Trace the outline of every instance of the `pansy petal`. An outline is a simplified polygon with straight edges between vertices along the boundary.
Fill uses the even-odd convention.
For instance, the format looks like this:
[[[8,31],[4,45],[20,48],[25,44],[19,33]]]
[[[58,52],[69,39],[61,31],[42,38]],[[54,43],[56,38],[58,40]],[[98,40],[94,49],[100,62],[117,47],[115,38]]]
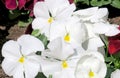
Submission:
[[[74,52],[75,52],[73,47],[69,44],[65,42],[63,42],[62,50],[61,54],[62,52],[61,59],[62,60],[69,58],[68,57],[74,54]]]
[[[56,14],[56,20],[57,20],[61,21],[59,20],[65,20],[66,19],[72,15],[73,12],[76,8],[74,3],[69,6],[67,7],[62,7],[59,9],[58,10]],[[67,17],[67,18],[66,18],[66,17]]]
[[[99,37],[97,38],[93,38],[89,39],[88,46],[88,48],[86,49],[91,50],[98,50],[99,47],[104,46],[104,44],[100,38]],[[95,42],[96,42],[96,43],[95,44]]]
[[[120,70],[118,69],[117,69],[111,73],[111,78],[118,78],[120,75]]]
[[[81,57],[85,55],[87,55],[91,57],[93,56],[97,58],[103,62],[105,61],[104,58],[104,57],[100,52],[96,51],[94,51],[86,50],[86,51]],[[88,56],[88,58],[89,58],[89,57]]]
[[[50,56],[50,57],[57,58],[61,56],[62,46],[62,39],[60,38],[58,38],[52,41],[48,44],[48,47],[51,52],[49,52]]]
[[[35,77],[38,73],[40,69],[40,64],[30,60],[26,60],[25,65],[24,63],[25,71],[25,78],[35,78]]]
[[[20,51],[20,47],[18,43],[15,41],[11,40],[7,42],[3,45],[2,50],[2,56],[4,56],[6,58],[12,58],[10,59],[21,57]]]
[[[15,74],[14,73],[13,78],[25,78],[24,75],[24,70],[23,65],[19,65],[19,67],[17,67]],[[27,78],[27,77],[26,76],[26,78]]]
[[[58,61],[53,61],[55,60],[51,61],[46,59],[45,60],[41,60],[41,67],[42,71],[45,75],[47,78],[50,74],[51,75],[54,73],[62,70],[61,67],[60,62]]]
[[[16,0],[5,0],[6,9],[7,8],[11,10],[13,10],[17,8],[17,5]]]
[[[27,60],[28,60],[35,63],[40,63],[41,56],[40,55],[36,55],[36,53],[32,53],[32,54],[27,55]]]
[[[1,67],[2,65],[2,68],[7,75],[12,76],[16,73],[18,68],[19,68],[19,64],[16,60],[6,59],[6,57],[3,61]]]
[[[50,25],[52,25],[50,29],[50,41],[51,41],[59,37],[65,36],[64,35],[65,32],[66,34],[65,25],[55,22],[54,22]]]
[[[74,71],[76,70],[69,68],[67,69],[65,69],[59,72],[56,72],[54,75],[53,73],[53,78],[75,78]]]
[[[18,5],[19,9],[21,9],[25,6],[26,2],[26,0],[18,0]]]
[[[86,77],[84,78],[88,78],[91,76],[89,74],[91,70],[94,74],[93,77],[98,78],[99,77],[104,78],[106,74],[107,69],[106,65],[104,61],[104,58],[102,54],[96,51],[97,52],[93,51],[89,51],[85,53],[84,52],[83,56],[80,57],[80,60],[79,60],[77,65],[75,74],[76,78],[83,78],[80,76]]]
[[[48,9],[49,7],[50,12],[54,13],[52,12],[57,8],[59,8],[63,6],[67,6],[70,5],[70,4],[68,0],[58,0],[60,1],[56,0],[45,0],[45,2],[47,6]]]
[[[116,27],[114,26],[116,25],[112,25],[109,27],[109,31],[104,34],[107,36],[114,36],[120,33],[120,30]]]
[[[98,11],[98,7],[93,7],[91,8],[79,10],[74,12],[73,15],[85,16],[89,16],[94,14]]]
[[[111,27],[107,24],[103,23],[97,23],[93,24],[94,28],[93,26],[93,32],[96,33],[100,34],[104,34],[109,31],[109,27]]]
[[[99,8],[97,12],[95,13],[91,19],[91,22],[97,22],[102,21],[99,19],[102,19],[106,21],[108,16],[108,9],[106,8]]]
[[[48,48],[49,48],[51,52],[49,53],[51,57],[63,60],[64,59],[65,59],[74,53],[74,51],[71,45],[67,44],[62,38],[58,38],[52,41],[48,44]]]
[[[24,54],[22,55],[26,55],[37,52],[38,51],[43,51],[44,50],[44,46],[42,42],[40,40],[33,36],[29,35],[23,35],[19,38],[18,38],[17,42],[20,44],[22,53]]]
[[[60,1],[56,0],[45,0],[45,2],[49,10],[53,17],[56,17],[56,13],[61,7],[65,7],[70,5],[69,1],[67,0],[58,0]]]
[[[45,27],[49,25],[47,22],[47,19],[43,19],[38,17],[39,18],[35,18],[32,23],[32,28],[35,29],[40,29],[41,30]]]
[[[69,1],[68,0],[59,0],[59,1],[58,0],[45,0],[45,2],[49,7],[51,7],[51,8],[60,7],[61,6],[64,5],[64,6],[70,5]],[[53,3],[54,3],[54,4]],[[52,5],[53,4],[53,5]]]
[[[47,36],[49,40],[50,32],[50,25],[47,21],[47,19],[37,18],[35,18],[32,23],[32,28],[35,29],[39,29],[41,31],[39,32],[46,35],[44,36]]]
[[[87,31],[84,24],[81,24],[80,22],[76,22],[72,24],[67,26],[66,27],[71,37],[76,40],[77,43],[79,44],[86,40],[87,36]]]
[[[38,2],[34,5],[34,9],[33,9],[35,17],[40,17],[48,19],[49,17],[49,12],[48,8],[44,2]]]

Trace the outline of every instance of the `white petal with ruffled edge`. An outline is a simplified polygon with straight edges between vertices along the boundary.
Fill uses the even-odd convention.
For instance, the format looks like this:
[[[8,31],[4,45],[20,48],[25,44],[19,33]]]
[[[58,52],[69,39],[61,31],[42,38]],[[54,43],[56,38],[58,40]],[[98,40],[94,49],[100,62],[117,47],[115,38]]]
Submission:
[[[80,10],[74,12],[73,15],[84,16],[82,17],[86,16],[84,17],[89,16],[90,16],[94,14],[98,11],[98,7],[91,7],[93,8],[89,8]]]
[[[60,20],[59,21],[67,19],[73,14],[73,12],[76,8],[74,3],[69,6],[63,8],[62,6],[60,9],[59,8],[56,14],[56,20]]]
[[[109,31],[104,34],[107,36],[114,36],[120,33],[120,31],[116,26],[116,25],[112,25],[109,27]],[[117,26],[118,26],[119,25],[117,25]]]
[[[38,39],[33,36],[29,35],[23,35],[19,38],[18,38],[17,42],[20,44],[22,53],[23,55],[27,55],[31,53],[34,53],[38,51],[43,51],[44,50],[44,46],[42,42]]]
[[[3,45],[2,50],[2,56],[4,56],[4,57],[13,59],[14,58],[15,59],[21,57],[20,49],[21,49],[19,45],[16,41],[11,40],[7,42]]]
[[[101,21],[102,22],[106,22],[108,17],[108,9],[106,8],[99,8],[97,12],[92,16],[91,21],[92,22],[96,22],[94,23],[99,22]]]
[[[94,23],[96,24],[92,24],[94,25],[93,32],[96,33],[101,34],[105,34],[107,36],[113,36],[118,34],[119,32],[120,34],[120,30],[116,27],[118,27],[118,25],[106,23]]]
[[[97,51],[99,47],[105,46],[104,45],[104,44],[100,38],[98,37],[94,38],[92,38],[88,40],[88,46],[87,50],[90,50]]]
[[[52,57],[59,59],[62,59],[60,60],[65,59],[74,53],[73,47],[65,42],[62,38],[58,38],[52,41],[48,44],[48,48],[49,48],[51,52],[49,52],[51,58]]]
[[[58,10],[62,7],[62,8],[66,7],[70,5],[68,0],[45,0],[45,5],[46,3],[47,7],[51,13],[53,17],[56,17],[56,14]]]
[[[46,77],[50,77],[48,76],[51,75],[56,72],[61,71],[61,66],[60,62],[56,60],[57,61],[53,60],[48,59],[50,60],[46,59],[43,60],[42,58],[41,63],[41,69],[43,73],[44,73]]]
[[[18,65],[20,66],[16,68],[16,71],[14,75],[13,74],[13,78],[25,78],[24,75],[24,70],[23,65]]]
[[[83,57],[82,55],[78,63],[75,74],[76,78],[80,78],[84,77],[87,78],[92,77],[99,78],[97,77],[104,78],[105,77],[107,69],[106,64],[104,62],[104,57],[98,52],[92,52],[90,51],[86,52],[84,55],[83,53]],[[89,75],[89,74],[92,70],[92,75]]]
[[[33,60],[34,58],[33,56],[33,59],[30,59],[28,60],[27,58],[24,64],[25,76],[25,78],[35,78],[35,77],[38,73],[40,69],[40,64],[36,62]]]
[[[40,17],[36,18],[35,18],[32,23],[32,28],[35,29],[39,29],[42,33],[43,27],[44,29],[47,25],[48,28],[49,23],[48,25],[47,19],[39,18]]]
[[[34,9],[33,9],[35,17],[41,17],[47,19],[51,16],[49,16],[49,12],[48,8],[44,2],[38,2],[34,5]]]
[[[108,12],[107,8],[103,8],[93,7],[92,8],[82,9],[84,10],[79,10],[74,12],[73,15],[77,16],[80,20],[86,22],[84,21],[94,22],[92,23],[101,22],[106,22],[108,17]]]
[[[54,22],[51,24],[50,31],[50,39],[49,40],[51,41],[59,37],[61,37],[66,33],[65,26],[65,25],[58,22]]]
[[[21,64],[17,62],[17,58],[15,62],[15,60],[12,60],[12,56],[11,58],[6,58],[8,59],[5,58],[2,63],[2,65],[1,65],[5,73],[10,76],[14,75],[16,73],[17,69],[20,65]]]
[[[109,31],[110,25],[106,23],[97,23],[93,24],[94,28],[93,26],[93,32],[96,33],[100,34],[104,34]]]
[[[111,73],[111,77],[109,78],[116,78],[120,77],[120,69],[117,69]]]
[[[53,78],[75,78],[74,72],[75,70],[71,68],[67,68],[69,69],[64,69],[59,72],[55,72],[53,75]]]

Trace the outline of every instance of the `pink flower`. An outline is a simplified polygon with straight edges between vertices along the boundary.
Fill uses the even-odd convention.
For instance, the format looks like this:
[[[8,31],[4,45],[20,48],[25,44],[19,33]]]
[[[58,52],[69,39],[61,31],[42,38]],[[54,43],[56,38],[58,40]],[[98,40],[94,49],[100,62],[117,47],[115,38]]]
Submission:
[[[20,11],[23,7],[26,11],[27,10],[32,11],[30,12],[30,16],[33,16],[33,8],[35,3],[39,1],[45,1],[43,0],[3,0],[4,3],[7,9],[11,10],[15,10],[15,9],[19,8]],[[74,0],[69,0],[70,3],[73,3]]]
[[[28,2],[30,0],[3,0],[7,9],[14,10],[18,7],[19,9],[23,8],[27,1]],[[17,3],[18,3],[18,4],[17,5]]]
[[[29,9],[33,8],[34,4],[38,1],[45,1],[43,0],[3,0],[3,1],[5,4],[6,8],[10,10],[14,10],[18,7],[20,9],[25,8]],[[70,3],[73,3],[73,0],[69,0]],[[18,4],[17,5],[17,3],[18,3]],[[29,7],[26,7],[27,6]]]
[[[35,3],[39,1],[44,1],[42,0],[3,0],[4,3],[7,9],[12,10],[14,10],[18,8],[20,11],[23,7],[25,9],[23,10],[27,10],[31,11],[30,14],[30,16],[33,16],[33,8]]]
[[[74,2],[74,0],[69,0],[70,4]]]

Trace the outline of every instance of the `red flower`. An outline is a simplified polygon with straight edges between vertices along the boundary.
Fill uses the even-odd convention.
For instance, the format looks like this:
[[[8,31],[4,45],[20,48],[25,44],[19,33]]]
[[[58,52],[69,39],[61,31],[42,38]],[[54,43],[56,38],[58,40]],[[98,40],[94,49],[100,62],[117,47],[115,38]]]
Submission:
[[[115,36],[113,36],[108,38],[108,44],[109,42],[108,46],[108,50],[110,54],[114,54],[120,51],[120,34],[119,34]],[[120,26],[117,28],[120,29]]]

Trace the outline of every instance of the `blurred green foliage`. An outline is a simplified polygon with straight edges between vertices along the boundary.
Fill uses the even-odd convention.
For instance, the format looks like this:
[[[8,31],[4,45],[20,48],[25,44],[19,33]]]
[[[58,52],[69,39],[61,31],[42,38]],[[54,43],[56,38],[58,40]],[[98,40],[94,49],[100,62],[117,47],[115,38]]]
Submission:
[[[74,0],[75,3],[80,2],[83,4],[86,4],[92,6],[96,6],[100,7],[101,6],[108,5],[108,4],[116,8],[120,9],[120,0]]]

